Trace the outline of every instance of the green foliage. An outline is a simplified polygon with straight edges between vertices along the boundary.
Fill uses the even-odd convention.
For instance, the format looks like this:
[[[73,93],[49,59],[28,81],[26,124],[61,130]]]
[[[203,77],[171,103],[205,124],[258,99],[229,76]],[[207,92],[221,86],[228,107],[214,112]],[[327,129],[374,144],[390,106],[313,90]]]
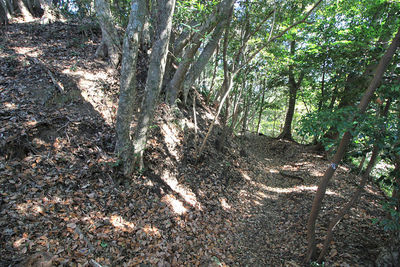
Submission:
[[[198,28],[208,17],[214,10],[219,1],[215,0],[210,1],[192,0],[184,0],[180,1],[177,1],[176,4],[174,16],[174,23],[180,31],[186,30],[193,31],[197,31]]]
[[[321,141],[327,148],[333,145],[332,139],[323,137],[330,130],[335,130],[341,134],[349,130],[353,131],[354,127],[356,124],[348,119],[353,117],[355,113],[356,109],[355,107],[345,107],[332,112],[333,111],[326,110],[311,112],[303,116],[300,120],[300,126],[296,129],[298,135],[307,138],[311,137],[318,141]]]
[[[400,230],[400,212],[397,208],[398,200],[394,198],[390,198],[388,201],[382,202],[381,203],[383,211],[385,211],[389,216],[385,218],[374,218],[372,219],[373,223],[377,224],[382,227],[385,231],[390,232],[399,232]]]

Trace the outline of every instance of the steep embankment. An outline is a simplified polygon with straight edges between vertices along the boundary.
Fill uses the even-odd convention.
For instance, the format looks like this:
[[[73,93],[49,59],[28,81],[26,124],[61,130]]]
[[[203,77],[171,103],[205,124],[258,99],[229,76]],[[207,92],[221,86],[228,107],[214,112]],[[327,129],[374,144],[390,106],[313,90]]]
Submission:
[[[214,145],[218,127],[212,135],[203,156],[197,163],[194,159],[195,139],[192,110],[172,110],[163,104],[159,106],[145,158],[148,169],[129,180],[122,180],[116,159],[113,154],[115,117],[118,83],[117,75],[107,68],[106,64],[92,59],[99,37],[96,27],[57,23],[52,25],[16,24],[5,27],[0,52],[0,92],[1,96],[0,129],[1,154],[0,173],[1,214],[0,221],[2,265],[14,264],[39,251],[54,254],[53,263],[68,266],[83,266],[93,259],[102,265],[115,266],[132,266],[140,264],[171,266],[298,266],[305,251],[305,225],[318,180],[329,163],[303,146],[252,134],[231,139],[223,153],[217,152]],[[366,266],[372,264],[379,244],[385,241],[385,234],[371,223],[371,218],[378,214],[378,202],[381,197],[376,189],[369,185],[359,204],[337,228],[332,248],[327,260],[328,266]],[[327,211],[334,210],[352,194],[359,177],[348,174],[348,169],[341,167],[327,194],[320,227],[326,227]],[[198,141],[202,140],[213,115],[198,99],[197,116],[199,131]]]

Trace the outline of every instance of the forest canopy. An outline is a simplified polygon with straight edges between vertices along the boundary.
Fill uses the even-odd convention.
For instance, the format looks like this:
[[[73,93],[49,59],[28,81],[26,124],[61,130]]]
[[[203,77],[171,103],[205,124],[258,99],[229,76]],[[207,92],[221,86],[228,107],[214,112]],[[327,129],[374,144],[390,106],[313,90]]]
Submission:
[[[75,20],[85,32],[101,31],[101,41],[92,57],[104,60],[119,78],[119,98],[115,122],[115,153],[126,180],[146,169],[145,156],[159,105],[167,105],[178,115],[193,111],[195,128],[192,156],[194,162],[200,162],[210,144],[209,136],[216,135],[215,146],[222,153],[232,137],[250,133],[263,135],[303,145],[324,153],[330,162],[316,192],[307,225],[307,252],[304,256],[304,262],[321,263],[329,250],[333,229],[359,199],[365,185],[370,182],[377,183],[387,197],[380,207],[389,215],[385,218],[375,218],[374,222],[396,237],[393,242],[400,242],[400,52],[398,48],[400,35],[400,1],[394,0],[130,0],[0,0],[0,23],[4,26],[20,18],[27,22],[36,20],[43,25],[60,20]],[[328,185],[339,165],[344,164],[351,166],[351,171],[362,176],[359,185],[353,196],[328,220],[324,238],[316,237],[316,225]],[[203,135],[197,132],[196,108],[200,102],[212,109],[213,116]],[[323,246],[317,246],[321,239]]]

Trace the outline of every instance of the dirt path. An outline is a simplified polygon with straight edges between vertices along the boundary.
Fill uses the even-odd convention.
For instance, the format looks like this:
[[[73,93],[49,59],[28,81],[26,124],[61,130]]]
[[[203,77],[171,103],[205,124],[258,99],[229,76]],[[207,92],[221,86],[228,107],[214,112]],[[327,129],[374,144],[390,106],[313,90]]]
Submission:
[[[250,160],[249,171],[253,174],[249,176],[251,186],[242,203],[249,202],[247,206],[243,206],[243,225],[240,233],[246,257],[242,262],[249,266],[299,266],[306,248],[306,225],[313,198],[319,179],[323,174],[328,163],[323,157],[309,151],[306,147],[283,141],[274,140],[267,137],[254,135],[247,139],[242,143],[250,155],[255,157]],[[331,251],[326,260],[327,266],[373,266],[376,250],[384,235],[381,230],[373,226],[370,219],[377,214],[375,203],[380,199],[378,192],[369,186],[368,193],[363,194],[362,201],[337,228]],[[323,228],[317,233],[322,233],[326,226],[329,212],[335,210],[349,198],[355,188],[355,182],[360,178],[349,174],[349,170],[341,167],[338,171],[335,181],[327,193],[322,213],[322,219],[317,227]]]
[[[54,266],[87,266],[91,259],[108,266],[203,266],[299,266],[305,249],[305,225],[318,180],[329,163],[321,157],[308,151],[305,147],[256,135],[234,138],[222,154],[214,149],[215,133],[211,138],[200,162],[193,161],[194,135],[192,112],[183,110],[179,114],[160,104],[146,156],[147,170],[128,180],[121,180],[117,159],[113,153],[115,116],[118,84],[118,76],[107,70],[106,63],[92,59],[99,37],[96,28],[72,23],[43,25],[31,24],[12,24],[5,28],[0,44],[0,142],[0,252],[2,256],[0,266],[11,266],[38,252],[48,252],[54,255]],[[337,228],[331,252],[327,259],[327,266],[367,266],[373,263],[377,246],[385,240],[385,234],[371,223],[371,218],[379,215],[378,202],[381,197],[375,188],[369,186],[359,205]],[[359,178],[348,174],[349,170],[341,167],[328,193],[319,226],[325,229],[328,211],[335,210],[351,195]],[[198,111],[198,125],[203,137],[213,115],[199,104]],[[56,86],[49,73],[62,85],[62,90]]]

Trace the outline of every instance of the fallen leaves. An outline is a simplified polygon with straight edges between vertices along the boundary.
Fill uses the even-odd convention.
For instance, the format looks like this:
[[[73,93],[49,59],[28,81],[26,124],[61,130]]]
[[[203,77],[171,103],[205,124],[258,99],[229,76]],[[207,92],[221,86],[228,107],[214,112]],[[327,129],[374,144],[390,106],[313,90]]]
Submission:
[[[6,60],[0,58],[2,74],[0,95],[3,109],[0,113],[0,206],[1,256],[11,265],[38,251],[52,253],[54,265],[85,266],[98,264],[112,266],[132,266],[143,264],[154,266],[286,266],[298,266],[305,249],[305,223],[319,173],[325,168],[327,162],[297,145],[256,135],[244,141],[240,138],[232,140],[225,154],[218,153],[211,145],[204,151],[205,157],[199,162],[193,162],[193,140],[180,127],[179,118],[164,105],[160,105],[146,157],[149,169],[129,180],[121,180],[117,160],[113,154],[114,132],[110,124],[115,111],[118,79],[107,74],[102,63],[93,62],[89,54],[97,48],[86,41],[77,47],[72,44],[79,41],[78,25],[57,23],[48,28],[40,25],[11,25],[4,29],[10,36],[1,53],[7,56]],[[355,210],[337,229],[337,240],[326,261],[357,264],[369,260],[368,252],[359,247],[361,234],[372,236],[362,244],[370,244],[386,238],[376,226],[366,223],[377,208],[371,204],[380,197],[371,190],[363,201],[359,211]],[[30,61],[29,55],[15,54],[15,46],[24,51],[21,39],[40,50],[41,60],[52,65],[53,77],[62,83],[66,92],[57,92],[41,66],[22,64],[19,60]],[[351,182],[344,178],[333,185],[334,194],[328,195],[325,209],[333,208],[348,195]],[[99,81],[85,81],[84,72],[91,77],[104,77]],[[206,129],[209,121],[199,120],[199,130]],[[189,125],[192,119],[190,112],[182,119]],[[107,98],[103,101],[98,95],[100,89]],[[71,71],[70,66],[75,66],[77,71]],[[91,36],[96,42],[100,36]],[[239,153],[245,149],[245,156]]]

